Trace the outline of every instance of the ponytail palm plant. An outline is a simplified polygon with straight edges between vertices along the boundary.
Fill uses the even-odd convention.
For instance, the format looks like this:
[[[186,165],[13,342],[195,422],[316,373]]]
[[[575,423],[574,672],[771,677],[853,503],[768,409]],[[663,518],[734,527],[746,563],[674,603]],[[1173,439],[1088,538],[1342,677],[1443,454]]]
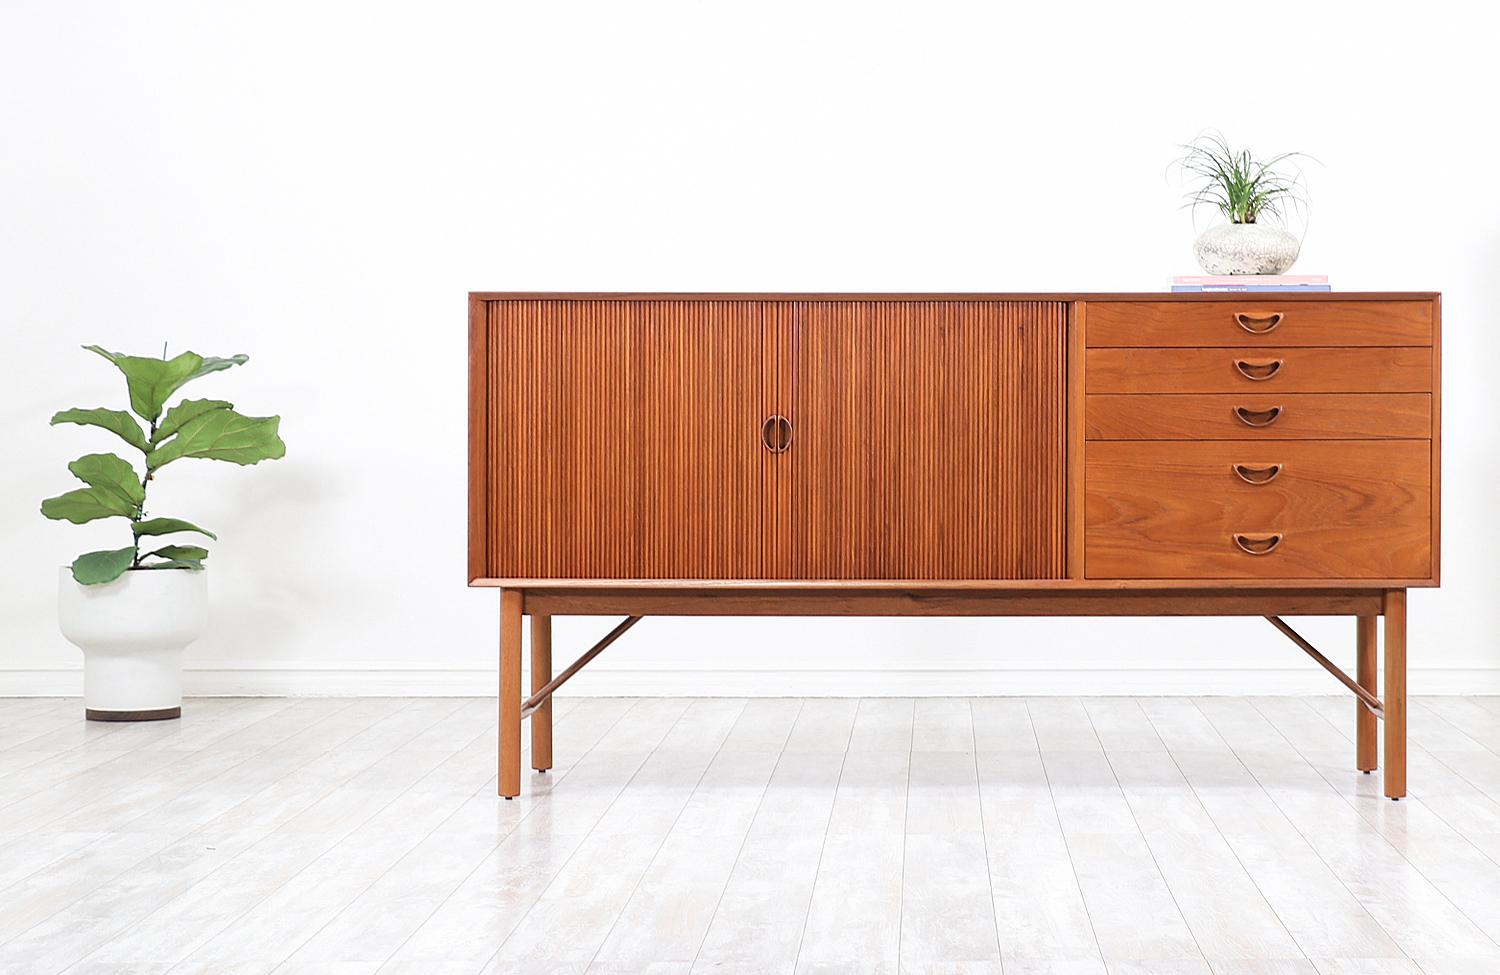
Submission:
[[[1255,158],[1249,150],[1232,148],[1222,135],[1210,132],[1181,147],[1186,153],[1176,164],[1194,187],[1188,194],[1186,208],[1195,209],[1205,206],[1217,211],[1233,225],[1255,224],[1264,216],[1285,224],[1290,210],[1304,211],[1307,203],[1300,174],[1284,172],[1290,163],[1305,156],[1301,153],[1288,152],[1260,159]]]
[[[131,412],[104,408],[65,409],[52,417],[51,424],[68,423],[107,429],[139,455],[140,466],[113,453],[86,454],[67,465],[70,472],[87,486],[42,501],[41,512],[47,518],[81,524],[116,516],[130,522],[131,545],[83,554],[72,563],[72,577],[80,584],[95,585],[113,581],[129,570],[201,570],[209,551],[200,544],[155,544],[152,539],[185,533],[216,541],[214,533],[181,518],[156,516],[148,507],[148,490],[162,468],[181,459],[202,458],[247,465],[285,456],[285,446],[278,433],[280,416],[256,417],[242,415],[227,401],[210,399],[182,400],[168,410],[166,401],[187,382],[246,363],[248,356],[214,357],[185,352],[171,359],[130,356],[105,350],[97,345],[84,347],[115,364],[126,380]]]

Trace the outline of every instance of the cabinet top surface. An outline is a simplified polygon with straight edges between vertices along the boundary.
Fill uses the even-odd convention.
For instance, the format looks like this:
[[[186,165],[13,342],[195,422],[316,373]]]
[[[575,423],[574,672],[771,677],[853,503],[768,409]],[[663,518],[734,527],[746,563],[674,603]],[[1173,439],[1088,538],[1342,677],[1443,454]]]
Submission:
[[[1207,292],[1201,293],[1133,292],[1098,293],[1082,292],[685,292],[499,292],[478,291],[469,293],[472,301],[530,300],[709,300],[904,301],[1225,301],[1277,303],[1291,301],[1386,301],[1397,300],[1430,301],[1440,298],[1440,293],[1432,291],[1404,292]]]

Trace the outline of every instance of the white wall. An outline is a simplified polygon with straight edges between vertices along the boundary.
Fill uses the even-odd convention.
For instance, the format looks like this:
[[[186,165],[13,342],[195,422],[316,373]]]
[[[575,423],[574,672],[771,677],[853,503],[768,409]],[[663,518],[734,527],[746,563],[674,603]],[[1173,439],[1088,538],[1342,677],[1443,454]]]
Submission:
[[[194,689],[345,692],[377,689],[490,692],[498,597],[464,588],[465,293],[470,290],[1152,290],[1193,269],[1190,220],[1164,173],[1178,143],[1211,126],[1262,151],[1302,149],[1323,161],[1309,171],[1314,212],[1299,272],[1328,272],[1340,289],[1439,289],[1445,292],[1444,588],[1411,596],[1414,689],[1499,689],[1495,499],[1500,241],[1493,30],[1466,5],[1262,5],[1136,4],[854,3],[67,3],[9,0],[0,9],[0,421],[0,693],[78,689],[77,655],[55,632],[55,567],[83,550],[120,544],[121,524],[74,527],[42,520],[37,501],[69,487],[68,459],[110,445],[107,433],[45,423],[56,408],[121,403],[122,380],[78,345],[252,354],[251,365],[193,388],[283,418],[286,460],[247,469],[203,462],[172,467],[156,485],[155,509],[213,527],[214,627],[191,653]],[[744,691],[1336,689],[1261,621],[647,621],[596,664],[586,689]],[[1350,623],[1322,620],[1306,628],[1349,660]],[[595,619],[559,624],[560,658],[603,629]]]

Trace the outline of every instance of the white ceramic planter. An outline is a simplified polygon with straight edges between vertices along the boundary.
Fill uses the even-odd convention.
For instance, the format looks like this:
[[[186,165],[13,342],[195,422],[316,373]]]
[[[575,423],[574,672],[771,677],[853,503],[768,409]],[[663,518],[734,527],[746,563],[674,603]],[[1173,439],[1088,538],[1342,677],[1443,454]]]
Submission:
[[[1210,275],[1248,274],[1263,275],[1284,274],[1295,263],[1300,251],[1300,240],[1286,230],[1261,224],[1226,224],[1211,227],[1198,237],[1194,246],[1196,256],[1203,270]]]
[[[204,632],[209,611],[205,571],[177,570],[128,571],[115,582],[92,586],[79,585],[72,577],[69,567],[60,569],[59,620],[63,636],[82,650],[85,660],[85,704],[89,720],[151,720],[180,717],[183,651]]]

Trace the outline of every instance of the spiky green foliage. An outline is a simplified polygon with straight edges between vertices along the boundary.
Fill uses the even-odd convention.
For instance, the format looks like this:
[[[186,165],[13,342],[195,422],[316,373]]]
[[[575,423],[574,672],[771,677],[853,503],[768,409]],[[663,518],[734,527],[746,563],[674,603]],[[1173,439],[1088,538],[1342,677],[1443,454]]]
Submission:
[[[1285,223],[1289,210],[1303,211],[1306,206],[1300,172],[1286,172],[1305,154],[1288,152],[1257,161],[1248,149],[1233,149],[1221,134],[1211,133],[1200,136],[1182,147],[1186,154],[1175,163],[1189,183],[1195,184],[1184,206],[1195,209],[1206,205],[1215,209],[1234,224],[1253,224],[1267,216]]]
[[[167,399],[188,381],[247,362],[248,356],[206,357],[188,351],[171,359],[128,356],[93,346],[84,346],[112,362],[125,377],[132,411],[148,425],[146,430],[127,412],[102,408],[63,410],[52,417],[52,424],[70,423],[107,429],[140,453],[145,473],[115,454],[87,454],[71,463],[68,470],[87,485],[43,501],[41,511],[48,518],[81,524],[101,518],[124,517],[131,523],[132,545],[126,548],[86,553],[72,563],[73,577],[86,586],[111,582],[130,569],[201,569],[209,551],[197,545],[168,544],[142,553],[141,538],[189,532],[216,539],[216,535],[188,521],[167,517],[147,517],[147,491],[161,466],[181,458],[207,458],[245,465],[285,456],[285,446],[279,435],[279,417],[249,417],[235,412],[232,403],[220,400],[184,400],[165,412]]]

